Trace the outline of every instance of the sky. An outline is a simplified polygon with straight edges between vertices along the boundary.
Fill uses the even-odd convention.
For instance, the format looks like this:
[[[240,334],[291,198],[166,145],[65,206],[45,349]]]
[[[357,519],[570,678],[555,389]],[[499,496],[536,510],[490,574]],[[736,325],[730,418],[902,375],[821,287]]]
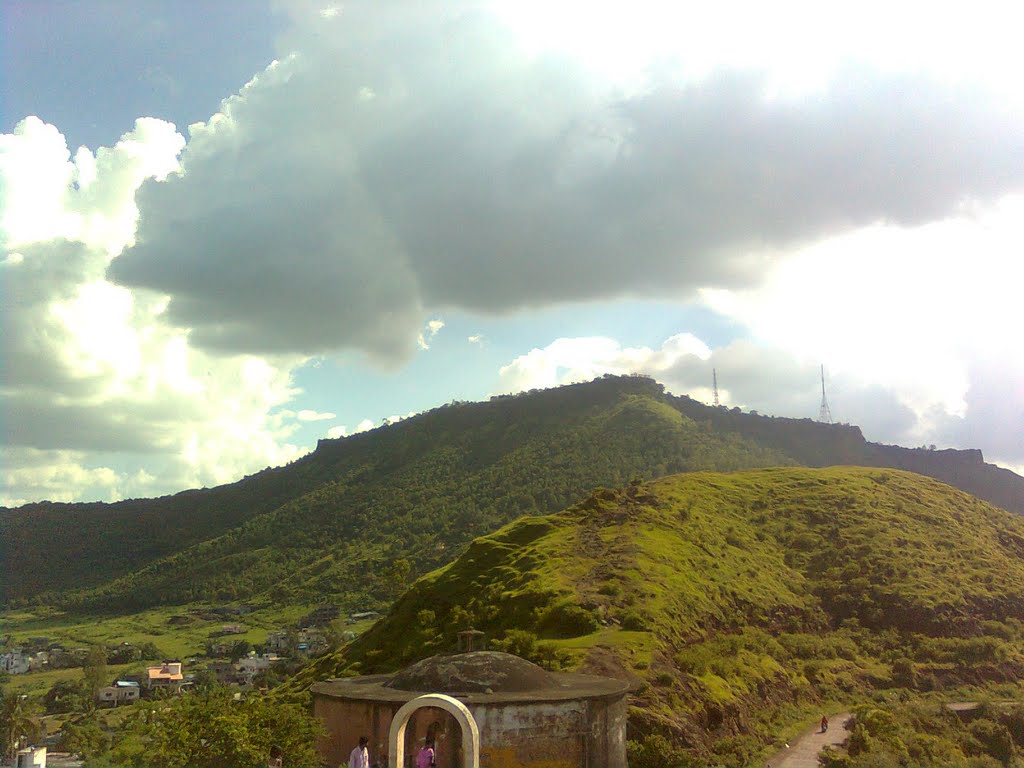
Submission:
[[[632,2],[224,0],[215,3],[0,0],[2,137],[0,145],[0,504],[149,497],[223,483],[306,455],[320,439],[344,437],[442,404],[634,371],[651,375],[672,391],[710,403],[714,370],[723,404],[780,416],[818,417],[822,367],[833,419],[859,425],[869,441],[983,450],[987,460],[1024,473],[1024,93],[1019,89],[1021,11],[1004,2],[882,4]]]

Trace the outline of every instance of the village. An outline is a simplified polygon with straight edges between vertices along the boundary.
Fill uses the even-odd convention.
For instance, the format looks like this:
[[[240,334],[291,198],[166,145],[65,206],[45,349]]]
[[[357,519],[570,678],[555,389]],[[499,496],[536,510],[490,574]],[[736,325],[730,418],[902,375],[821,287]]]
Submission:
[[[66,695],[74,687],[66,680],[58,680],[43,698],[48,714],[67,713],[93,705],[102,708],[129,704],[148,697],[187,693],[191,688],[204,688],[215,685],[237,688],[239,693],[270,688],[309,659],[327,651],[332,642],[346,642],[356,637],[357,631],[380,616],[376,611],[356,611],[343,616],[339,606],[326,605],[317,607],[292,625],[269,630],[261,642],[255,643],[243,638],[252,636],[251,628],[242,621],[248,609],[234,606],[191,609],[189,613],[170,617],[168,624],[185,624],[193,621],[228,618],[235,619],[210,628],[203,651],[180,658],[164,658],[154,642],[135,643],[127,641],[74,648],[46,636],[32,636],[15,641],[11,636],[0,637],[0,672],[11,677],[42,675],[48,672],[99,667],[101,676],[109,666],[121,668],[117,675],[110,675],[91,693],[92,703]]]

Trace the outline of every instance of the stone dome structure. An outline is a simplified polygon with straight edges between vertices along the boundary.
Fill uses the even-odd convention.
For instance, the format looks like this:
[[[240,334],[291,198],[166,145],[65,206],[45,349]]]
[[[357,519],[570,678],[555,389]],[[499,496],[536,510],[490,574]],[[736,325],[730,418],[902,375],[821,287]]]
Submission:
[[[556,678],[532,662],[510,654],[490,651],[479,651],[445,656],[434,656],[418,662],[395,674],[384,686],[395,690],[455,694],[483,693],[488,694],[555,690],[560,687]]]
[[[625,740],[628,682],[585,674],[549,672],[524,659],[507,653],[480,651],[426,658],[392,675],[374,675],[326,680],[313,686],[314,714],[324,723],[327,733],[318,744],[325,764],[343,763],[361,735],[370,738],[371,759],[381,760],[386,750],[392,721],[403,705],[426,693],[448,694],[468,708],[479,730],[481,763],[491,766],[563,766],[567,768],[626,768]],[[439,764],[459,768],[463,734],[448,713],[429,707],[416,710],[405,728],[405,743],[413,750],[427,738],[436,740]],[[404,765],[409,755],[403,755],[397,764]]]

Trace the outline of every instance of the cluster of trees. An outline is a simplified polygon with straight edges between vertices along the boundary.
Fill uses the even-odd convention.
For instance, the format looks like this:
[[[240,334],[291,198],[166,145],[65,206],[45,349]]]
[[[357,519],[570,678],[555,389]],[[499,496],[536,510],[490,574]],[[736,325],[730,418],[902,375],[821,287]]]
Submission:
[[[286,767],[297,768],[320,766],[315,743],[322,726],[303,707],[275,702],[259,697],[236,699],[230,689],[215,688],[168,700],[145,701],[133,706],[131,716],[117,732],[111,732],[101,726],[94,714],[65,727],[64,747],[84,757],[86,766],[128,766],[135,768],[263,768],[272,754],[280,754]]]
[[[822,768],[894,768],[907,765],[939,765],[951,768],[999,768],[1003,766],[1020,766],[1024,750],[1024,708],[1019,705],[999,706],[988,701],[960,717],[938,702],[886,701],[862,705],[855,709],[845,749],[829,748],[821,755]]]

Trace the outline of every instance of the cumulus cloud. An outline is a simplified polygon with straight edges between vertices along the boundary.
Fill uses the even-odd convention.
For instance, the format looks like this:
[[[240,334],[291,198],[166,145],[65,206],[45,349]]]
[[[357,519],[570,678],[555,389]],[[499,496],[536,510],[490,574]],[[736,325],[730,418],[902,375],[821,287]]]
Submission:
[[[623,347],[613,339],[605,337],[558,338],[543,349],[536,348],[514,360],[499,370],[499,393],[508,393],[585,381],[607,373],[616,374],[640,373],[661,374],[678,364],[680,360],[690,358],[701,360],[708,358],[711,352],[703,342],[691,334],[685,333],[672,336],[657,351],[646,347]]]
[[[698,79],[677,77],[671,69],[655,67],[642,86],[624,90],[573,58],[529,51],[498,15],[465,3],[397,10],[374,3],[349,3],[341,17],[299,28],[292,39],[296,50],[260,74],[208,122],[192,127],[179,174],[145,184],[137,196],[142,215],[136,243],[110,265],[110,275],[118,284],[151,289],[170,296],[167,315],[207,348],[255,353],[356,348],[382,363],[401,361],[415,349],[424,313],[438,309],[500,312],[557,302],[629,295],[686,297],[702,286],[732,287],[754,284],[783,250],[832,232],[883,221],[914,224],[949,215],[966,200],[993,200],[1024,182],[1024,132],[1014,107],[977,89],[919,75],[847,66],[812,93],[775,93],[764,70],[713,71]]]
[[[332,427],[328,430],[326,435],[328,439],[333,439],[345,437],[367,431],[372,429],[376,426],[373,421],[369,419],[364,419],[350,432],[345,424]]]
[[[742,338],[712,351],[692,334],[678,334],[667,339],[659,348],[621,346],[616,340],[604,337],[562,338],[518,357],[499,370],[497,392],[512,393],[589,380],[604,374],[646,373],[664,384],[669,391],[709,403],[713,400],[713,372],[717,372],[720,402],[724,405],[795,418],[818,418],[821,399],[821,364],[777,346]],[[860,425],[868,440],[907,445],[937,444],[941,447],[981,447],[989,460],[1013,469],[1024,456],[1024,367],[1001,360],[972,368],[967,379],[964,405],[955,412],[946,409],[940,401],[920,397],[920,389],[852,369],[825,370],[825,385],[833,420]]]
[[[236,479],[240,474],[294,458],[300,450],[287,442],[294,428],[272,410],[294,396],[289,370],[300,358],[268,360],[244,354],[220,358],[192,347],[186,330],[166,321],[167,296],[110,284],[103,275],[109,263],[133,239],[137,216],[134,194],[145,179],[164,178],[175,170],[183,140],[169,123],[144,118],[114,146],[91,152],[83,147],[72,156],[58,130],[32,117],[0,139],[0,175],[4,197],[0,233],[5,329],[0,370],[0,397],[5,419],[5,455],[0,499],[7,504],[34,498],[114,500],[126,494],[142,496]]]
[[[420,349],[424,351],[430,349],[430,342],[445,325],[443,321],[439,319],[432,319],[426,323],[424,330],[419,333],[417,337],[417,344]]]
[[[313,410],[305,409],[297,412],[295,415],[301,422],[328,420],[336,418],[336,414],[328,412],[321,413]]]
[[[747,327],[760,344],[793,359],[825,363],[831,374],[847,388],[846,395],[856,401],[855,392],[886,391],[913,415],[913,426],[901,431],[890,425],[874,433],[884,440],[982,448],[990,459],[1017,466],[1024,460],[1024,400],[1024,355],[1019,336],[1024,323],[1024,306],[1019,299],[1019,286],[1024,284],[1024,197],[1007,197],[996,206],[916,227],[876,226],[824,240],[794,254],[767,273],[761,287],[736,291],[705,291],[704,300],[711,307]],[[868,423],[891,411],[867,400],[838,409],[844,420]]]

